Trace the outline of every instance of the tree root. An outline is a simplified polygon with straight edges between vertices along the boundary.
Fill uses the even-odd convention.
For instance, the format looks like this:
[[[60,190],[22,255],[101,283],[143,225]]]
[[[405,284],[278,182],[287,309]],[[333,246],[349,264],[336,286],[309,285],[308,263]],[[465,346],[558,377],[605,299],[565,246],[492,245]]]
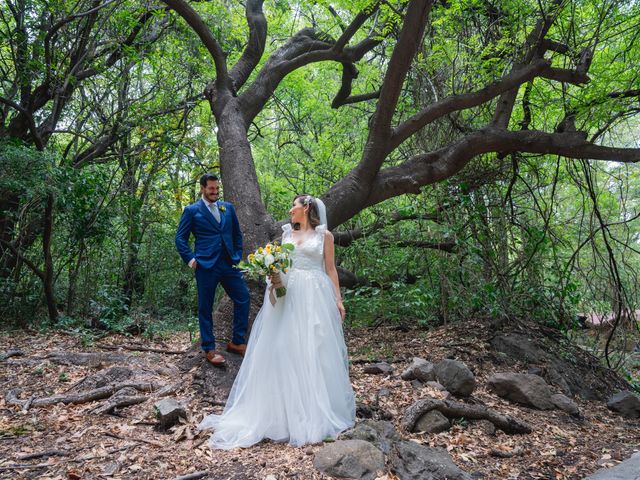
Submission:
[[[146,347],[142,346],[132,345],[100,345],[99,348],[109,350],[116,351],[122,349],[122,350],[135,351],[148,352],[165,354],[182,355],[188,352],[190,350],[179,350],[163,349]]]
[[[101,352],[79,352],[57,351],[46,355],[46,359],[56,364],[96,367],[101,365],[112,364],[132,364],[141,363],[142,359],[136,357],[132,355],[128,355],[119,353]]]
[[[67,404],[79,404],[86,403],[111,397],[115,393],[122,389],[129,387],[141,392],[152,392],[157,389],[158,385],[148,382],[124,382],[122,383],[114,384],[91,390],[85,392],[66,395],[56,395],[49,397],[34,399],[31,404],[31,407],[38,407],[52,405],[60,403]],[[8,404],[24,407],[29,400],[22,400],[18,399],[19,389],[12,389],[7,394],[5,398]]]
[[[175,480],[195,480],[203,478],[210,475],[210,471],[200,471],[181,476],[176,477]]]
[[[401,423],[403,428],[409,432],[413,432],[416,424],[422,416],[432,410],[437,410],[449,418],[463,418],[474,420],[487,420],[494,424],[497,428],[508,434],[514,434],[531,433],[532,430],[530,426],[524,422],[508,416],[502,415],[485,407],[474,405],[469,405],[449,400],[439,400],[432,398],[428,398],[419,401],[408,408]]]
[[[137,392],[135,388],[127,387],[117,391],[106,403],[95,408],[91,412],[95,414],[107,414],[113,412],[114,409],[133,405],[145,402],[149,398],[146,396],[142,396],[136,395]]]

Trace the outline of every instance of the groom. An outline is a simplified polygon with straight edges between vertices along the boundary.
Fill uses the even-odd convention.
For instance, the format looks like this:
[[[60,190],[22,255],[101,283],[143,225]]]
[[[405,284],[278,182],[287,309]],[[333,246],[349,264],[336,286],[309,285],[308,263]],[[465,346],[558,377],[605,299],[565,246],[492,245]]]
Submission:
[[[246,349],[245,338],[247,329],[250,304],[249,293],[241,272],[233,267],[241,260],[243,248],[242,237],[238,220],[232,204],[218,200],[220,187],[218,177],[208,172],[200,178],[202,199],[186,207],[183,212],[176,235],[176,247],[183,260],[195,271],[198,294],[198,310],[201,345],[208,361],[218,367],[225,363],[224,357],[215,350],[212,311],[216,287],[220,283],[234,303],[233,337],[231,342],[227,344],[226,350],[244,355]],[[189,238],[192,233],[195,238],[195,253],[189,247]]]

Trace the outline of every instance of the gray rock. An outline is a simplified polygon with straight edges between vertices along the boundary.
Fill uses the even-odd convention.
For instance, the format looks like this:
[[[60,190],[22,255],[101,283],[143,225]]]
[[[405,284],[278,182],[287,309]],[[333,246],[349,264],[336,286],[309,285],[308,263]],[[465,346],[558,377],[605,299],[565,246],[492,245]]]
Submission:
[[[575,402],[566,396],[562,394],[553,394],[550,398],[551,402],[559,409],[573,416],[580,416],[579,408]]]
[[[414,357],[411,365],[402,373],[401,378],[408,381],[416,379],[424,383],[435,380],[435,373],[433,364],[421,358]]]
[[[385,397],[390,395],[391,393],[389,389],[387,388],[380,388],[377,393],[377,397]]]
[[[640,480],[640,452],[633,455],[628,459],[612,468],[601,469],[589,476],[584,478],[584,480]]]
[[[636,394],[628,390],[624,390],[615,394],[608,399],[607,403],[607,407],[627,418],[640,418],[640,397]]]
[[[493,423],[487,420],[481,420],[474,422],[474,423],[478,425],[483,432],[488,435],[495,435],[497,429]]]
[[[341,440],[328,444],[318,451],[314,459],[314,467],[320,471],[330,476],[354,479],[360,479],[373,480],[378,472],[384,468],[384,455],[380,450],[370,443],[363,440]]]
[[[474,375],[464,363],[454,360],[444,359],[435,366],[435,372],[438,380],[448,391],[454,395],[463,397],[471,395],[474,389],[476,384]]]
[[[420,431],[430,433],[439,433],[448,430],[450,427],[450,420],[438,410],[431,410],[422,416],[415,424],[414,431]]]
[[[424,385],[422,382],[416,379],[411,381],[411,384],[414,389],[421,389]]]
[[[491,389],[498,395],[511,401],[542,410],[548,410],[556,408],[551,399],[552,393],[544,379],[536,375],[513,373],[499,373],[493,375],[488,379],[488,383]]]
[[[387,421],[379,421],[367,419],[356,424],[353,428],[346,431],[341,434],[340,439],[354,439],[363,440],[372,443],[387,455],[391,449],[393,442],[401,440],[400,436],[391,422]]]
[[[160,425],[160,428],[165,429],[169,428],[178,422],[179,417],[186,418],[186,411],[183,405],[171,398],[165,398],[155,403],[154,408],[156,412],[156,415]]]
[[[395,444],[395,447],[390,456],[391,470],[401,480],[472,480],[471,476],[460,469],[454,464],[449,454],[444,449],[436,448],[432,448],[409,441],[403,441]]]
[[[436,381],[428,381],[430,382],[426,382],[426,385],[430,387],[434,388],[441,391],[446,391],[446,389],[443,385]]]
[[[556,369],[550,368],[547,373],[547,377],[546,380],[551,384],[559,388],[563,394],[567,395],[571,395],[571,389],[565,379]]]
[[[382,374],[386,375],[391,373],[394,369],[388,363],[384,362],[369,364],[364,367],[364,373],[371,374]]]

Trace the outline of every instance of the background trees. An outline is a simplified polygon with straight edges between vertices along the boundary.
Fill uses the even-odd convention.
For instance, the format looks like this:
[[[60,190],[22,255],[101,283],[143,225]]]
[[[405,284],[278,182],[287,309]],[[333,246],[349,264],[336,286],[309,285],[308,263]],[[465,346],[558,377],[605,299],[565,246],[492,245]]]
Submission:
[[[191,307],[192,283],[173,251],[172,236],[182,206],[195,198],[195,180],[203,171],[220,168],[226,199],[236,203],[249,249],[276,235],[293,193],[305,191],[324,197],[338,244],[343,279],[356,289],[348,298],[353,323],[390,319],[412,323],[442,322],[471,315],[526,316],[566,324],[578,310],[615,310],[619,319],[636,306],[637,226],[636,186],[638,87],[637,5],[624,2],[449,1],[295,3],[248,1],[244,7],[231,2],[190,2],[172,0],[149,7],[133,2],[9,2],[2,6],[1,86],[3,295],[6,315],[21,318],[38,306],[43,292],[52,319],[62,310],[68,316],[117,319],[130,310],[186,318]]]

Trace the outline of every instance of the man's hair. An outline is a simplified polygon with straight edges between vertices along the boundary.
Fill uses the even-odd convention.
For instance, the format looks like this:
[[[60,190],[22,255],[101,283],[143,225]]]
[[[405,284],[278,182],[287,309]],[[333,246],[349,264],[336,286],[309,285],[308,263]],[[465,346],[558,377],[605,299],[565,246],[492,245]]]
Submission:
[[[205,174],[201,176],[199,181],[201,186],[206,187],[208,181],[218,181],[219,179],[217,175],[210,173],[205,173]]]

